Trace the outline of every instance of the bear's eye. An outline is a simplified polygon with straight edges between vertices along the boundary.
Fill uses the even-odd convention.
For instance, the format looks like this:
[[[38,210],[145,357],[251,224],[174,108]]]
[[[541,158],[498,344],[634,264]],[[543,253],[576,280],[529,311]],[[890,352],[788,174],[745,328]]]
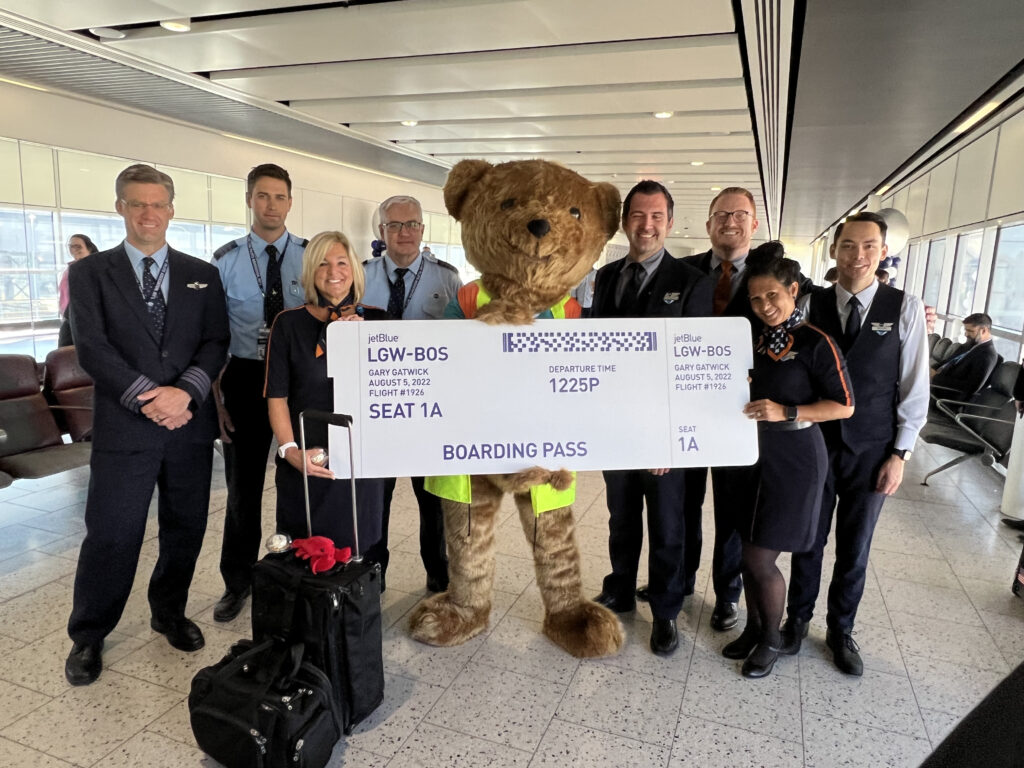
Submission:
[[[570,215],[577,219],[581,219],[581,213],[579,209],[575,207],[571,207],[569,211]]]
[[[510,198],[503,201],[499,207],[503,210],[507,210],[513,207],[515,203],[515,199]]]

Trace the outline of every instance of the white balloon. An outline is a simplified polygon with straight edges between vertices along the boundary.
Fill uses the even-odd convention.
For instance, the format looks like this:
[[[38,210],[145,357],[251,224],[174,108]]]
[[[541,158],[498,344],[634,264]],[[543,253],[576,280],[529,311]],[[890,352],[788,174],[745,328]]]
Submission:
[[[894,256],[903,250],[909,240],[909,223],[905,215],[899,210],[892,208],[887,208],[876,212],[886,220],[887,228],[886,243],[888,247],[889,256]]]

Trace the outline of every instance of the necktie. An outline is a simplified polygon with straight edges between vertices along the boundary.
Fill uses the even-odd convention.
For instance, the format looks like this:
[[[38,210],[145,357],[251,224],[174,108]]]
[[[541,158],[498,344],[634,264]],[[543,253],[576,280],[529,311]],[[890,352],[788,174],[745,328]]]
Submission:
[[[629,276],[620,301],[620,310],[627,314],[634,312],[639,303],[640,292],[645,278],[645,271],[642,265],[638,261],[628,265]]]
[[[278,251],[274,244],[268,244],[265,249],[268,256],[267,277],[264,299],[264,314],[266,325],[271,326],[275,318],[284,308],[283,290],[280,261]]]
[[[155,263],[154,259],[148,256],[143,258],[143,279],[142,284],[144,296],[147,302],[147,310],[158,338],[162,338],[166,309],[166,304],[162,292],[156,284],[156,279],[151,270]]]
[[[388,313],[397,319],[401,319],[403,315],[405,306],[405,289],[404,276],[409,270],[406,268],[395,268],[395,280],[390,285],[390,295],[388,307]]]
[[[849,312],[844,333],[844,351],[849,350],[851,348],[859,333],[861,328],[861,305],[856,296],[852,296],[848,302]]]
[[[720,317],[729,303],[732,295],[732,287],[731,276],[734,268],[731,262],[722,261],[720,264],[720,275],[715,288],[713,303],[713,314]]]

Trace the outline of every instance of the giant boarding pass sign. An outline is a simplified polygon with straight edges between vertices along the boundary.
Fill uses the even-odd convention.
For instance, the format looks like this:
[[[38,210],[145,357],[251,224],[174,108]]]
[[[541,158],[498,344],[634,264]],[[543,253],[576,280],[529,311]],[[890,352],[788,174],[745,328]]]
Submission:
[[[328,328],[328,373],[333,379],[335,412],[352,415],[356,477],[508,473],[535,466],[581,470],[750,465],[758,459],[756,425],[741,413],[749,398],[748,373],[752,365],[751,329],[744,318],[540,320],[529,326],[500,326],[458,321],[334,322]],[[338,477],[348,477],[348,438],[343,428],[331,427],[330,465]]]

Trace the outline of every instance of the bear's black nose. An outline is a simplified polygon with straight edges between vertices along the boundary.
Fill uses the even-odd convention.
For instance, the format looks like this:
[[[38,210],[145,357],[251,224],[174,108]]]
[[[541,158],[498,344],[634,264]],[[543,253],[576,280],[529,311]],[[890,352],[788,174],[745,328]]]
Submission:
[[[547,219],[536,219],[531,221],[527,224],[527,228],[533,236],[539,239],[545,236],[550,230],[550,225]]]

